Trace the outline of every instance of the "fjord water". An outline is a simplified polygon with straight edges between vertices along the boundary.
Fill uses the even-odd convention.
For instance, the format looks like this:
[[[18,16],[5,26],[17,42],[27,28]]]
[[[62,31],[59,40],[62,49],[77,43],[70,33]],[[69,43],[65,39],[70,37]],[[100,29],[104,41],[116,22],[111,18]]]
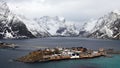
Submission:
[[[111,58],[103,57],[91,59],[86,59],[74,60],[70,60],[56,61],[52,62],[36,63],[32,64],[17,62],[11,60],[11,59],[15,59],[19,57],[23,56],[34,50],[41,48],[48,47],[52,48],[53,47],[82,47],[80,46],[85,47],[91,49],[97,50],[99,48],[112,48],[118,50],[120,50],[120,40],[110,40],[94,39],[83,38],[75,37],[51,37],[47,38],[43,38],[29,39],[13,40],[0,40],[0,41],[13,43],[17,44],[20,48],[14,49],[0,49],[0,68],[120,68],[120,62],[119,64],[120,59],[120,55],[113,55],[113,57]]]

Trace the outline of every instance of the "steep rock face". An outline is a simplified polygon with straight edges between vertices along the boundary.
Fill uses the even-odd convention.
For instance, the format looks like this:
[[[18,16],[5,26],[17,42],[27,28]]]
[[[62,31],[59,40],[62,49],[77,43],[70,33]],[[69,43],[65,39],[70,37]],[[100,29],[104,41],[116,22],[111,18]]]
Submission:
[[[29,32],[25,25],[22,21],[16,20],[13,18],[12,17],[11,21],[6,20],[8,19],[5,20],[0,22],[0,35],[1,37],[0,38],[6,38],[4,39],[11,38],[27,38],[28,36],[28,38],[33,37],[35,37],[30,33],[32,32]]]
[[[9,26],[10,29],[11,27],[11,33],[13,30],[13,35],[15,38],[24,37],[28,38],[26,37],[30,38],[34,38],[35,36],[28,30],[26,26],[22,21],[16,20],[13,18],[14,21],[12,21],[8,24]]]
[[[46,37],[50,36],[50,33],[43,28],[41,24],[40,26],[36,21],[28,19],[23,16],[19,16],[19,18],[18,19],[22,21],[23,21],[23,22],[28,30],[29,32],[30,30],[31,34],[35,36],[36,37]]]
[[[32,22],[20,16],[18,16],[12,13],[9,9],[9,8],[5,2],[0,2],[0,37],[1,39],[5,38],[3,39],[14,38],[30,38],[39,37],[48,36],[46,32],[43,31],[39,31],[37,32],[38,27],[37,29],[33,28],[37,26],[32,27],[33,25],[34,24],[29,24],[29,22]],[[43,34],[44,32],[44,36]],[[45,34],[46,33],[46,36]]]
[[[21,38],[34,37],[31,33],[31,32],[28,31],[24,23],[18,19],[16,15],[11,13],[9,9],[9,8],[5,2],[0,2],[0,38],[5,38],[3,39],[12,38]]]
[[[90,22],[93,23],[92,29],[88,30],[86,29],[82,31],[85,31],[85,33],[89,33],[85,36],[90,37],[97,38],[112,39],[120,39],[120,11],[116,10],[109,13],[110,14],[103,16],[105,17],[102,17],[95,21]],[[92,25],[87,25],[87,27],[84,26],[83,28],[88,28]]]

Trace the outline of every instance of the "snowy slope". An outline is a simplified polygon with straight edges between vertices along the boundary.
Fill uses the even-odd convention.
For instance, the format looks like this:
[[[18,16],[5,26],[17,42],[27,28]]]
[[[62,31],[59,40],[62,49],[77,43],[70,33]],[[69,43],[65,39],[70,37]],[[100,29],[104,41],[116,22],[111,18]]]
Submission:
[[[120,39],[120,11],[119,10],[115,10],[102,17],[97,20],[91,22],[91,21],[84,25],[86,26],[82,27],[85,29],[82,31],[85,31],[85,33],[90,33],[85,36],[90,37],[99,38],[103,38],[110,39],[108,38],[113,39]],[[92,25],[92,29],[91,27]]]
[[[91,19],[91,20],[87,22],[82,26],[84,26],[81,30],[91,33],[92,33],[93,29],[96,25],[97,20],[95,20]]]
[[[67,23],[63,17],[57,17],[59,16],[54,17],[44,16],[45,17],[37,18],[34,20],[37,21],[38,24],[41,25],[42,28],[47,31],[53,36],[75,36],[79,34],[79,31],[78,31],[73,23],[68,22]]]
[[[27,28],[35,37],[39,37],[39,36],[43,37],[41,36],[45,37],[43,36],[49,36],[50,34],[45,30],[44,29],[41,25],[39,25],[36,21],[28,19],[27,18],[23,16],[19,16],[19,18],[18,19],[22,21],[23,21]]]

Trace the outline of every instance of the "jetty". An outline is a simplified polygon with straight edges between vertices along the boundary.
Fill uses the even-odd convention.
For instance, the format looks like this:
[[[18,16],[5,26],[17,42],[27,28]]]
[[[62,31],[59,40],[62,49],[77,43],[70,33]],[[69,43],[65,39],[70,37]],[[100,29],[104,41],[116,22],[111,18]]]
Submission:
[[[47,48],[34,51],[29,53],[28,55],[24,56],[21,57],[16,59],[16,61],[18,61],[28,63],[40,62],[55,61],[65,60],[80,59],[90,59],[99,57],[104,56],[106,56],[107,55],[105,50],[102,48],[101,48],[98,50],[93,50],[81,47],[74,47],[70,48]]]

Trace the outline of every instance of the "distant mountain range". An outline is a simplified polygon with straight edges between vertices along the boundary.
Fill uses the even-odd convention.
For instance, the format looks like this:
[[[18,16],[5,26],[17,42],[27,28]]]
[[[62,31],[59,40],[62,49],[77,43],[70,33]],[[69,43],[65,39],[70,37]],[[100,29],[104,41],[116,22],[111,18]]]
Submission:
[[[120,11],[118,10],[113,11],[102,17],[101,17],[97,20],[93,20],[86,22],[82,27],[78,27],[82,29],[79,30],[76,26],[75,23],[71,23],[66,21],[63,17],[57,17],[59,16],[53,17],[45,16],[38,18],[32,19],[34,20],[28,19],[26,17],[18,15],[10,11],[8,4],[4,2],[0,2],[0,39],[4,39],[13,38],[17,39],[22,38],[31,38],[42,37],[59,36],[76,36],[80,36],[92,38],[96,38],[111,39],[120,39]]]
[[[64,18],[56,16],[57,17],[52,17],[46,16],[38,18],[36,18],[33,20],[27,19],[26,17],[22,16],[19,15],[19,16],[11,12],[8,6],[5,2],[0,2],[0,37],[1,39],[16,38],[30,38],[41,37],[56,36],[75,36],[79,35],[79,31],[76,28],[74,24],[68,23],[66,22]]]

